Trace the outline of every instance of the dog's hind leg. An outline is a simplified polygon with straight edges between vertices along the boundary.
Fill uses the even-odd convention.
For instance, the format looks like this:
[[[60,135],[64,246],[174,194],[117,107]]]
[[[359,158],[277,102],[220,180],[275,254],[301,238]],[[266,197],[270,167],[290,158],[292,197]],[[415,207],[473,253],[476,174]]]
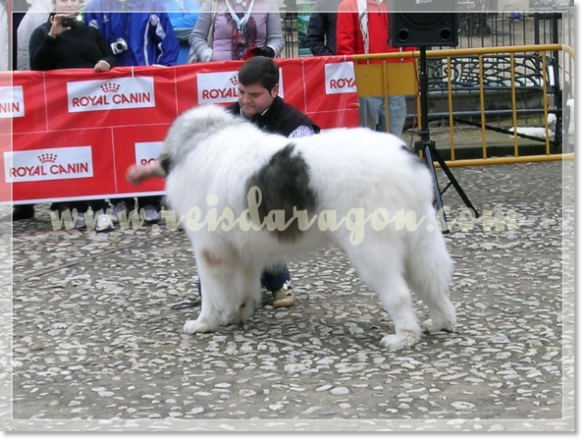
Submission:
[[[384,337],[381,341],[381,345],[387,348],[391,351],[397,351],[403,348],[411,347],[418,343],[421,337],[421,329],[413,307],[410,292],[406,283],[400,274],[396,273],[385,282],[385,287],[379,289],[379,294],[381,302],[383,306],[393,320],[395,329],[395,334],[391,334]]]
[[[421,297],[429,309],[430,319],[423,322],[423,330],[433,333],[442,330],[452,331],[456,322],[456,311],[448,295],[453,265],[442,236],[438,229],[428,232],[413,232],[412,236],[418,234],[417,238],[409,242],[406,263],[406,279],[414,293]]]
[[[244,269],[241,273],[242,282],[238,284],[242,293],[242,300],[234,322],[244,322],[251,318],[257,308],[261,303],[261,299],[260,270],[252,267]]]
[[[349,246],[348,255],[356,268],[363,282],[377,292],[382,304],[394,323],[395,333],[384,337],[381,341],[381,345],[392,351],[396,351],[408,347],[414,346],[420,339],[422,334],[420,326],[413,307],[409,288],[403,276],[404,266],[402,256],[404,252],[395,248],[389,250],[382,245],[378,244],[365,248],[361,247],[357,248]]]

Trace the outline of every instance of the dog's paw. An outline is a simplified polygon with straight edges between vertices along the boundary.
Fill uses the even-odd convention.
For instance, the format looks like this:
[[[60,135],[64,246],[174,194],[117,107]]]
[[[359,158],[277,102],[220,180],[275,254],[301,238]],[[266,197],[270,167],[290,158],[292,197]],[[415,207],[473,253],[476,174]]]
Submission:
[[[399,335],[395,334],[385,336],[381,341],[381,345],[387,348],[391,351],[398,351],[408,347],[411,347],[418,343],[421,338],[412,333],[404,333]]]
[[[455,321],[448,320],[440,322],[432,319],[428,319],[422,322],[422,327],[423,331],[427,333],[431,334],[443,331],[449,331],[447,332],[453,331],[455,325]]]
[[[186,321],[183,327],[183,333],[187,334],[204,333],[214,331],[206,319],[198,319],[196,320],[190,320]]]
[[[252,317],[256,309],[256,306],[253,300],[248,300],[248,301],[241,305],[237,317],[239,323],[243,323],[245,322]]]

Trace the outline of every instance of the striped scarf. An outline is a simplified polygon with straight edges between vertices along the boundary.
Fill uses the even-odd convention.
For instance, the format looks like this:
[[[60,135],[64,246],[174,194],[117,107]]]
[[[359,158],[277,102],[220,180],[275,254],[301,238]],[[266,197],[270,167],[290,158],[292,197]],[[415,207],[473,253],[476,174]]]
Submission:
[[[369,54],[369,38],[368,21],[367,4],[367,0],[357,0],[357,5],[360,28],[364,44],[364,54]],[[379,4],[385,0],[374,0]]]
[[[367,0],[357,0],[358,16],[359,20],[360,28],[362,35],[364,46],[364,54],[369,54],[369,34],[368,27],[367,4]]]

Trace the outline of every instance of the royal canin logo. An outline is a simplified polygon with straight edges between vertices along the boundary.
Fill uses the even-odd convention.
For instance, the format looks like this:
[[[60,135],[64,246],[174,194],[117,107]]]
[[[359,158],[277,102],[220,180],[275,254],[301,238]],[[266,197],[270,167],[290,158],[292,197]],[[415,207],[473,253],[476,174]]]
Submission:
[[[325,90],[326,94],[333,94],[354,93],[357,91],[353,63],[351,62],[342,62],[338,63],[330,63],[325,65]]]
[[[233,87],[219,88],[213,88],[203,89],[201,93],[202,99],[207,100],[230,99],[236,99],[238,95],[238,90],[236,86],[240,83],[239,82],[237,76],[232,76],[229,81]]]
[[[227,71],[225,72],[202,73],[196,74],[197,84],[197,98],[199,104],[207,104],[232,103],[237,101],[239,93],[238,71]],[[283,98],[282,81],[279,81],[279,95]]]
[[[25,108],[23,86],[15,86],[11,87],[7,86],[0,86],[0,119],[6,119],[25,116]]]
[[[136,78],[119,78],[114,80],[100,81],[93,80],[87,81],[74,81],[67,84],[69,112],[81,112],[99,110],[122,109],[155,107],[154,79],[151,77],[138,77]]]
[[[89,173],[90,166],[87,162],[69,163],[63,164],[57,163],[57,154],[40,154],[38,157],[40,165],[12,167],[10,170],[10,176],[13,178],[20,178],[45,176],[49,179],[62,175]]]
[[[39,161],[42,163],[55,163],[57,159],[57,155],[56,154],[52,154],[48,153],[50,154],[42,154],[38,156]]]
[[[0,115],[5,114],[9,115],[10,114],[17,114],[22,111],[21,110],[22,103],[18,102],[11,101],[9,102],[0,102]]]
[[[100,87],[104,94],[96,95],[77,96],[72,98],[71,102],[72,108],[78,108],[98,106],[105,106],[126,104],[147,103],[152,100],[152,96],[150,92],[118,93],[120,86],[119,84],[109,82],[104,84]]]
[[[119,91],[120,85],[115,83],[106,83],[102,85],[101,88],[104,93],[115,93]]]
[[[329,88],[333,90],[338,89],[343,89],[356,87],[356,83],[355,78],[332,78],[330,79],[329,80]]]

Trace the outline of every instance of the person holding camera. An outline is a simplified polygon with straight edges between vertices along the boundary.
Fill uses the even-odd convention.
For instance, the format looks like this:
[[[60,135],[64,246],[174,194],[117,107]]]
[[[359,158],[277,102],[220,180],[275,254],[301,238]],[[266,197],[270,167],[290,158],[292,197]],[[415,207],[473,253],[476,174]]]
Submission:
[[[49,16],[49,20],[36,28],[32,33],[29,44],[30,65],[32,70],[49,70],[75,68],[91,68],[99,72],[104,72],[116,65],[116,59],[109,45],[99,30],[87,26],[77,14],[80,4],[80,0],[53,0],[53,11]]]
[[[97,72],[106,72],[116,65],[116,59],[108,43],[99,31],[86,25],[81,17],[77,15],[80,5],[80,0],[53,0],[53,11],[49,16],[48,21],[37,27],[31,35],[29,42],[30,65],[32,70],[50,70],[80,68],[92,69]],[[68,210],[72,211],[72,218],[75,222],[75,228],[82,228],[86,226],[84,213],[90,208],[96,213],[102,210],[102,216],[98,216],[95,229],[106,230],[114,227],[109,223],[104,224],[103,216],[109,206],[105,200],[94,200],[92,201],[76,201],[51,204],[51,210],[57,210],[61,213]]]

